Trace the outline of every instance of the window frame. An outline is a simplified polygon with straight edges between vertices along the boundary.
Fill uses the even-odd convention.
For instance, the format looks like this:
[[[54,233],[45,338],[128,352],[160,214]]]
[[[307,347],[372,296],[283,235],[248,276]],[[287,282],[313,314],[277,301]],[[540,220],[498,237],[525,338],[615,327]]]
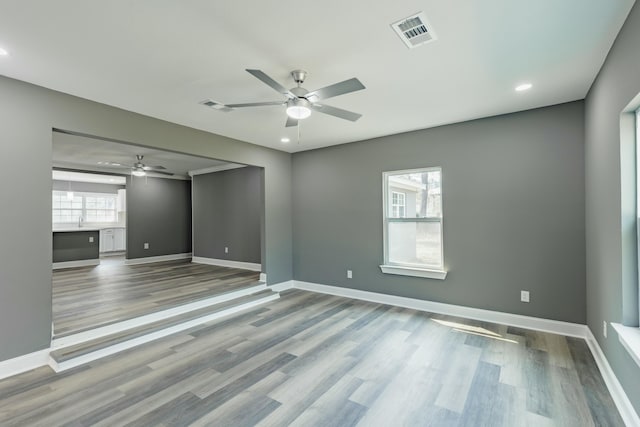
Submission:
[[[73,192],[75,197],[79,196],[82,200],[82,208],[56,208],[53,204],[53,197],[59,195],[63,197],[69,192],[61,190],[52,190],[52,208],[51,212],[52,218],[52,225],[57,226],[63,226],[77,223],[79,221],[63,222],[54,222],[54,215],[56,211],[61,211],[65,210],[76,211],[81,210],[82,224],[117,224],[118,222],[117,194],[75,191]],[[111,209],[99,208],[87,208],[87,197],[102,198],[113,198],[115,203],[113,211],[115,215],[114,217],[114,221],[87,221],[87,210],[104,211],[111,211]]]
[[[383,273],[445,280],[447,273],[444,266],[444,213],[442,196],[443,194],[443,176],[442,167],[438,166],[402,170],[384,171],[382,175],[383,211],[383,264],[379,266]],[[441,196],[441,217],[421,217],[409,218],[405,217],[397,218],[390,217],[393,208],[392,205],[393,200],[389,200],[389,178],[392,176],[419,173],[438,171],[440,174]],[[436,222],[440,223],[440,266],[430,266],[400,263],[393,263],[389,261],[389,223],[409,222],[413,223],[424,222]],[[405,195],[405,216],[406,214],[406,193]]]

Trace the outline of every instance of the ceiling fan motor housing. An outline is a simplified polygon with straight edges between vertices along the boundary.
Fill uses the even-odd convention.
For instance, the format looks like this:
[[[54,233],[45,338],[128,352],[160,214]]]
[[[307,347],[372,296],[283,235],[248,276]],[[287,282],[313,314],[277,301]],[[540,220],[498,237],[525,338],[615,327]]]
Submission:
[[[299,85],[303,83],[308,73],[306,71],[302,70],[295,70],[291,72],[291,75],[294,81]]]

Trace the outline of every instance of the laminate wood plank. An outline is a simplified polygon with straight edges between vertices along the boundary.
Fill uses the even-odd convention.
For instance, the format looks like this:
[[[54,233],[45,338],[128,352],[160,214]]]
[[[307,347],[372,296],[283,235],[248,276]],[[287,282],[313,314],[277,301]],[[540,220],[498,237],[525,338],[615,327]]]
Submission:
[[[466,343],[449,356],[452,358],[450,366],[442,372],[441,382],[442,386],[438,395],[435,401],[435,405],[454,412],[461,413],[464,409],[475,374],[481,357],[482,349],[475,346],[471,346]],[[485,345],[489,344],[485,340]]]
[[[489,364],[485,362],[479,362],[472,384],[469,390],[467,399],[461,416],[460,425],[472,427],[481,426],[494,426],[498,427],[502,426],[509,427],[506,418],[508,411],[505,409],[512,404],[515,392],[512,387],[499,383],[500,367],[496,365]]]
[[[585,341],[576,338],[568,337],[567,341],[580,383],[584,392],[587,403],[593,419],[596,425],[622,425],[622,420],[608,391],[592,355],[589,350]]]
[[[191,425],[276,426],[284,425],[439,426],[562,426],[623,426],[622,421],[584,340],[399,308],[295,290],[262,307],[219,319],[59,374],[43,368],[0,381],[0,425],[73,426],[178,426]],[[161,268],[165,276],[173,272],[188,281],[179,263]],[[148,266],[135,276],[159,275]],[[205,270],[197,267],[197,276],[205,275]]]
[[[100,266],[58,270],[53,272],[52,289],[52,299],[54,330],[56,336],[63,336],[93,327],[101,326],[135,317],[243,288],[258,283],[259,273],[251,271],[223,267],[194,264],[183,260],[141,265]]]
[[[319,426],[335,426],[348,427],[357,425],[360,420],[365,414],[368,408],[353,401],[349,400],[349,396],[362,385],[362,380],[349,375],[345,375],[332,387],[312,404],[294,420],[289,426],[294,427]]]

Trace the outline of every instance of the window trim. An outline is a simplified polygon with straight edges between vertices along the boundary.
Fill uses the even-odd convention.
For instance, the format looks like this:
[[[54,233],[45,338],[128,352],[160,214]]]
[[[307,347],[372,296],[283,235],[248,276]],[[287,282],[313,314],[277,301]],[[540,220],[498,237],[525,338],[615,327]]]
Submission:
[[[443,175],[441,166],[429,167],[411,169],[387,171],[383,172],[382,186],[383,200],[383,264],[379,266],[382,272],[386,274],[390,274],[444,280],[447,274],[444,265],[444,211],[441,204],[442,217],[405,218],[389,218],[388,181],[390,176],[435,171],[440,171],[441,189],[443,185]],[[388,227],[390,222],[439,222],[441,226],[440,253],[441,259],[441,264],[440,268],[430,268],[400,264],[390,263],[388,256],[388,242],[389,238],[388,233]],[[405,199],[405,215],[406,213],[406,197]]]
[[[117,194],[109,193],[100,193],[92,192],[74,191],[74,194],[82,197],[82,208],[78,209],[56,208],[52,205],[52,225],[57,226],[63,226],[77,223],[76,221],[66,222],[53,222],[53,215],[56,210],[81,210],[82,224],[118,224]],[[87,215],[87,210],[111,210],[109,209],[101,209],[103,208],[89,209],[86,206],[86,197],[94,197],[111,198],[112,195],[116,203],[114,210],[115,214],[115,221],[86,221]],[[67,193],[67,191],[61,190],[52,190],[52,198],[57,193]]]

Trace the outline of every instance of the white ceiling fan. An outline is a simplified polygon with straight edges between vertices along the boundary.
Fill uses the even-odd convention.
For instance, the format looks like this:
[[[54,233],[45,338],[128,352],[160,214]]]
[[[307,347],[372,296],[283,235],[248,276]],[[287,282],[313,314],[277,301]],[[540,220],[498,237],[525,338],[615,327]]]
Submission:
[[[354,122],[358,120],[362,115],[357,113],[323,104],[317,102],[323,100],[361,90],[366,88],[357,78],[353,78],[315,90],[309,91],[301,86],[308,74],[305,70],[295,70],[290,73],[297,86],[288,90],[262,71],[253,69],[247,69],[248,72],[279,93],[285,96],[286,100],[248,103],[228,104],[221,104],[210,100],[202,101],[204,105],[227,112],[237,108],[272,106],[286,106],[287,118],[285,127],[296,126],[299,120],[305,119],[311,115],[312,110]]]
[[[105,165],[111,167],[122,167],[131,169],[131,174],[135,176],[145,176],[147,172],[152,172],[154,173],[172,176],[175,174],[167,172],[165,167],[160,165],[156,166],[149,166],[142,163],[144,155],[136,155],[136,161],[131,165],[122,164],[117,162],[99,162],[99,164]]]

